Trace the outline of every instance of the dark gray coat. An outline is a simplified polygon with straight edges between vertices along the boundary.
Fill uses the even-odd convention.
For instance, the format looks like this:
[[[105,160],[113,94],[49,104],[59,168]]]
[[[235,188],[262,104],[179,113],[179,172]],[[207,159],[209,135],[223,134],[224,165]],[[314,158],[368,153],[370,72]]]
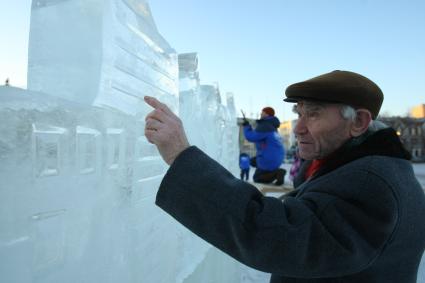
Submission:
[[[246,265],[272,274],[271,282],[390,282],[415,283],[419,263],[425,247],[425,195],[413,174],[412,167],[395,133],[386,129],[367,137],[366,141],[353,141],[344,147],[310,180],[304,183],[282,201],[271,197],[265,197],[254,187],[238,179],[217,163],[195,147],[188,148],[173,163],[162,182],[156,200],[157,205],[199,236]]]

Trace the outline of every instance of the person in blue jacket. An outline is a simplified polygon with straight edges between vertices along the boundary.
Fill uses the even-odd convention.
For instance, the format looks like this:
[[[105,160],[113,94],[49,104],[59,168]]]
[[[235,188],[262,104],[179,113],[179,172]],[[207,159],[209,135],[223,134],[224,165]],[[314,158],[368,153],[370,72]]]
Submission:
[[[240,177],[241,181],[245,179],[247,182],[249,178],[250,166],[250,157],[249,155],[245,153],[241,153],[239,159],[239,166],[241,170]]]
[[[266,107],[262,109],[261,115],[261,119],[257,120],[257,126],[254,130],[245,118],[243,125],[244,136],[247,140],[255,143],[257,154],[251,165],[257,168],[253,177],[254,182],[263,183],[271,183],[275,180],[275,185],[282,185],[284,182],[284,178],[287,171],[279,167],[282,164],[285,152],[282,141],[282,137],[278,134],[277,130],[280,125],[280,122],[278,118],[274,116],[276,111],[271,107]]]

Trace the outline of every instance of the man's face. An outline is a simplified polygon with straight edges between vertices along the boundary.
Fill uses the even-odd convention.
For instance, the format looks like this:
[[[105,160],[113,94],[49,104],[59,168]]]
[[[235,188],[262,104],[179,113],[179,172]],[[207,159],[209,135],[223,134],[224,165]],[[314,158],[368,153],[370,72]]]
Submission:
[[[352,122],[343,118],[341,114],[341,106],[337,104],[327,104],[307,102],[302,101],[297,103],[295,110],[299,117],[294,132],[297,138],[300,157],[307,160],[320,159],[325,158],[336,150],[351,137],[350,130]]]

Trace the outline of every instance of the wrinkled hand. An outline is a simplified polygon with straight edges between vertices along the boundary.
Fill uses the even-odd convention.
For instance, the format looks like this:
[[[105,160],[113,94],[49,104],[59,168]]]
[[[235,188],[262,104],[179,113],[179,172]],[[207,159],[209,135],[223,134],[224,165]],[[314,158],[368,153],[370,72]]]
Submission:
[[[148,141],[156,145],[162,157],[167,164],[171,165],[177,156],[184,150],[190,146],[187,139],[181,120],[164,104],[152,97],[146,96],[144,98],[145,102],[155,109],[147,115],[145,119],[146,123],[145,128],[145,135]]]

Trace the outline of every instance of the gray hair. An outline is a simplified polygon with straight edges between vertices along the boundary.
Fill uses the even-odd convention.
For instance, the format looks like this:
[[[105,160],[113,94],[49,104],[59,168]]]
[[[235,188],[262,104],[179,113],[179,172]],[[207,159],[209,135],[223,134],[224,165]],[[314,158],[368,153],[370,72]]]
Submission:
[[[357,114],[356,110],[352,107],[351,106],[342,104],[341,109],[341,114],[344,119],[348,120],[355,121]],[[368,128],[369,130],[373,132],[386,128],[390,127],[389,126],[382,122],[377,120],[372,120],[369,125]]]
[[[340,112],[342,117],[346,120],[355,121],[356,117],[357,119],[357,114],[356,110],[352,107],[348,105],[342,104],[341,105]]]

